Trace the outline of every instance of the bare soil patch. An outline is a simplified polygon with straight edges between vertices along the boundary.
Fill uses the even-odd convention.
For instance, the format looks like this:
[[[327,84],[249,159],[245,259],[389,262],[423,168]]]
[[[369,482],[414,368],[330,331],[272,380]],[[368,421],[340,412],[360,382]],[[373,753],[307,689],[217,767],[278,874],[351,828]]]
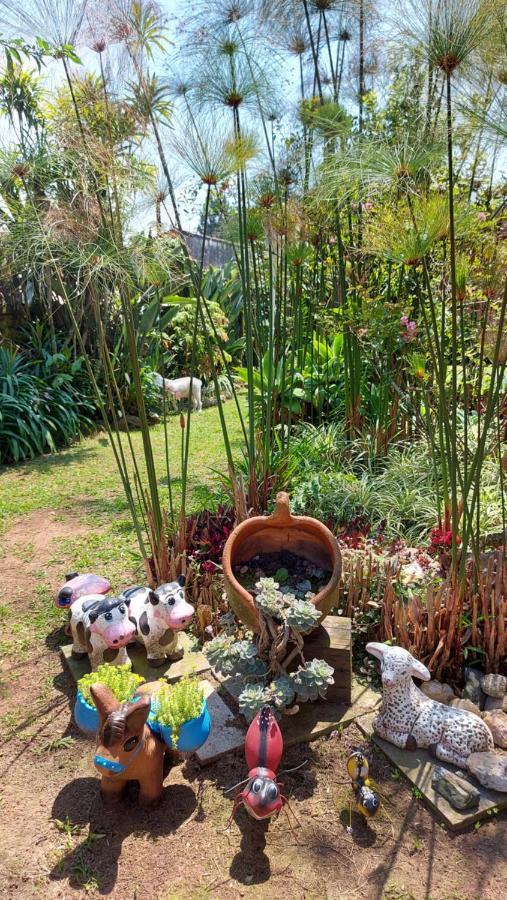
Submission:
[[[90,527],[67,511],[61,512],[45,509],[33,512],[21,518],[2,536],[0,554],[0,582],[3,599],[12,602],[31,596],[37,571],[43,567],[51,579],[52,572],[47,562],[51,557],[52,548],[56,542],[86,534]],[[55,589],[62,580],[62,572],[58,569],[55,573]]]
[[[93,743],[80,735],[71,719],[75,687],[59,656],[58,642],[65,639],[61,627],[48,636],[35,628],[29,654],[9,653],[4,662],[6,678],[0,705],[0,897],[26,900],[107,896],[119,900],[184,900],[289,897],[293,900],[341,900],[347,898],[402,900],[499,900],[507,895],[507,814],[492,818],[477,829],[456,836],[446,832],[379,753],[372,753],[372,774],[381,789],[383,804],[379,816],[368,825],[353,814],[353,835],[347,834],[349,791],[344,763],[352,748],[368,746],[355,726],[308,745],[296,745],[285,752],[282,765],[286,769],[308,759],[306,767],[281,779],[301,825],[292,831],[284,814],[268,825],[251,820],[242,809],[228,831],[232,800],[224,791],[246,776],[245,760],[239,752],[200,770],[194,759],[182,760],[169,774],[160,808],[143,812],[133,799],[112,810],[102,806],[92,762]],[[35,572],[43,566],[57,540],[85,533],[79,521],[42,511],[16,523],[3,541],[2,571],[7,560],[19,570],[19,578],[10,582],[16,609],[25,609],[23,596],[33,593]],[[62,577],[59,566],[46,577],[57,586]]]

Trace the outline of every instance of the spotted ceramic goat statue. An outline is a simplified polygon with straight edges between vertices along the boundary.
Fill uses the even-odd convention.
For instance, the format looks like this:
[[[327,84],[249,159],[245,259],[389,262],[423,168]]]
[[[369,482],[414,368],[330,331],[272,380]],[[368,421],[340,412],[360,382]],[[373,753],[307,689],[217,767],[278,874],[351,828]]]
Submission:
[[[366,645],[366,650],[381,661],[381,675],[383,687],[383,699],[379,714],[372,724],[377,735],[399,747],[410,750],[421,748],[429,749],[438,759],[465,768],[470,753],[493,750],[493,739],[490,730],[478,716],[466,710],[450,707],[426,697],[413,682],[413,677],[426,681],[431,679],[430,671],[404,648],[373,642]]]

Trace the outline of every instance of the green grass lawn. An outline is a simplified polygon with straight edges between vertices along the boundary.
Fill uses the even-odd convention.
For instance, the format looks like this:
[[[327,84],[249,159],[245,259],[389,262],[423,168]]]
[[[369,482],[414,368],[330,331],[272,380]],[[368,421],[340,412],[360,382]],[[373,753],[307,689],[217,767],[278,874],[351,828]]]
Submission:
[[[92,510],[101,518],[106,514],[114,515],[128,508],[111,447],[106,434],[102,432],[84,440],[69,449],[0,470],[0,533],[8,529],[15,518],[39,509],[48,508],[87,514]],[[210,491],[220,483],[219,473],[226,473],[226,457],[217,407],[211,407],[191,417],[188,511],[204,507]],[[179,415],[168,416],[169,454],[175,501],[177,505],[180,495],[181,455],[181,432]],[[163,425],[152,427],[151,434],[160,486],[166,486],[165,445]],[[241,444],[241,429],[234,403],[228,402],[224,408],[233,449],[239,455]],[[139,468],[144,469],[144,455],[140,431],[131,433]],[[122,442],[127,446],[126,436],[122,434]]]
[[[18,569],[23,578],[15,579],[13,591],[21,593],[29,586],[30,608],[24,613],[20,612],[16,627],[30,642],[35,631],[41,636],[62,621],[62,613],[55,609],[51,599],[56,586],[68,571],[94,571],[107,577],[115,590],[145,579],[143,563],[112,449],[104,432],[83,440],[69,449],[4,469],[0,473],[0,534],[5,534],[16,523],[16,539],[13,546],[12,538],[0,542],[0,571],[3,563],[9,574]],[[217,408],[213,407],[191,417],[191,426],[187,512],[200,510],[213,502],[212,494],[220,490],[220,473],[226,473],[226,456]],[[171,415],[168,419],[170,463],[176,514],[181,493],[181,432],[179,415]],[[157,470],[164,505],[168,507],[164,428],[158,424],[151,432]],[[240,457],[242,433],[235,405],[230,402],[224,406],[234,453]],[[50,521],[57,524],[58,536],[41,549],[40,530],[44,530]],[[141,434],[133,431],[132,438],[139,468],[145,468]],[[0,642],[0,651],[9,649]]]

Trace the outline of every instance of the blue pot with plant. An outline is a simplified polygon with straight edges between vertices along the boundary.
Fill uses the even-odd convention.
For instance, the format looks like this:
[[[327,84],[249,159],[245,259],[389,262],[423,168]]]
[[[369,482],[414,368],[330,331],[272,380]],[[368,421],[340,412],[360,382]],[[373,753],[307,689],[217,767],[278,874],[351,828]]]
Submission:
[[[90,693],[90,688],[92,684],[100,683],[106,685],[111,691],[117,700],[121,703],[131,700],[140,684],[144,681],[142,677],[132,672],[128,665],[116,666],[108,664],[102,664],[95,671],[85,675],[79,680],[77,685],[78,689],[74,709],[74,718],[81,731],[88,735],[95,735],[99,726],[99,716]]]
[[[211,727],[211,720],[202,688],[196,680],[185,676],[177,684],[164,686],[152,700],[152,710],[148,722],[153,731],[158,734],[168,747],[184,752],[193,752],[205,743],[210,733]]]

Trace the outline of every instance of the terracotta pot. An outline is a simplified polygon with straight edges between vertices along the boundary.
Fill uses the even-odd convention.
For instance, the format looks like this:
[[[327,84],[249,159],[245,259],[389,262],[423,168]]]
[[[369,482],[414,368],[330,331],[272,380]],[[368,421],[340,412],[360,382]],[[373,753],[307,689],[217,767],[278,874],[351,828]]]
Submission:
[[[242,622],[254,631],[258,631],[258,613],[251,595],[235,578],[232,568],[246,563],[258,554],[288,551],[310,561],[320,567],[331,571],[330,581],[313,597],[313,603],[322,613],[321,622],[337,602],[341,572],[341,555],[336,539],[328,528],[316,519],[304,516],[293,516],[290,512],[288,494],[281,492],[277,494],[275,511],[270,517],[260,516],[245,520],[232,531],[225,545],[223,555],[223,571],[226,591],[231,607]]]

